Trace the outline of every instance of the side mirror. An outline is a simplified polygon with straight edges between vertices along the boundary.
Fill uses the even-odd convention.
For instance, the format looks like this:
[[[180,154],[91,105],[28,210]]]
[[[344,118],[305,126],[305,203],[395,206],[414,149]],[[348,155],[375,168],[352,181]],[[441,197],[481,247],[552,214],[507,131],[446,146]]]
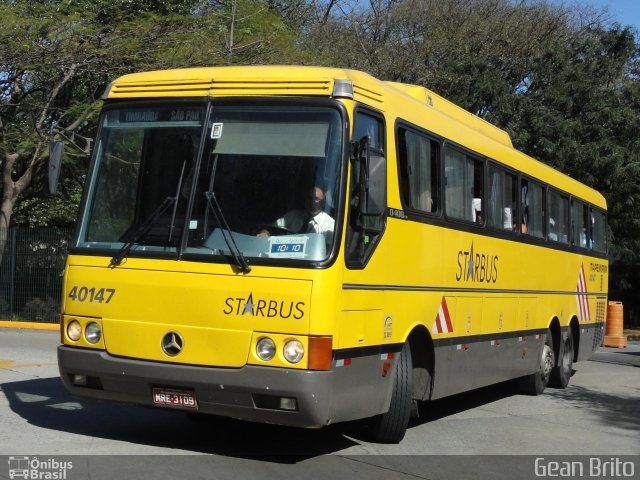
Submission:
[[[370,146],[369,137],[365,136],[359,141],[352,143],[353,174],[357,183],[359,192],[358,207],[360,221],[365,230],[381,231],[383,226],[383,219],[386,203],[386,163],[383,151]]]
[[[49,194],[56,194],[58,185],[61,165],[64,152],[64,142],[59,140],[52,140],[49,144],[49,155],[48,178]]]
[[[385,210],[386,170],[385,158],[383,152],[377,149],[369,148],[367,161],[368,173],[367,197],[366,208],[364,214],[370,216],[382,216]]]

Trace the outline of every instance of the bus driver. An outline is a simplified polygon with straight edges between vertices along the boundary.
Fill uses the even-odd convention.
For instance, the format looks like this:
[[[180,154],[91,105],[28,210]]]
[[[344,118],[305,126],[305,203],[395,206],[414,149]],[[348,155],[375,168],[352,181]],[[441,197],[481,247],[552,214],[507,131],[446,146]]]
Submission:
[[[324,211],[325,201],[325,195],[322,189],[318,187],[314,187],[309,193],[306,200],[304,209],[296,209],[288,212],[282,217],[277,219],[272,227],[283,228],[293,233],[316,233],[329,234],[333,233],[334,227],[334,219]],[[257,235],[263,237],[272,235],[268,226],[261,228]]]

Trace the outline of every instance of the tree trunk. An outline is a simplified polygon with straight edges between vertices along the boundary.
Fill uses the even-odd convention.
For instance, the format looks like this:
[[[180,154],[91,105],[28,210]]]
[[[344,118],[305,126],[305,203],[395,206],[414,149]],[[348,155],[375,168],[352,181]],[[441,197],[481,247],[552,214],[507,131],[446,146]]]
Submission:
[[[34,169],[39,162],[38,158],[41,148],[41,144],[37,144],[34,156],[27,166],[23,174],[15,182],[13,179],[13,171],[16,163],[19,157],[18,153],[10,154],[6,154],[4,164],[2,170],[2,199],[0,205],[0,264],[2,264],[3,256],[8,236],[8,231],[13,210],[16,202],[19,196],[29,184],[31,181]]]

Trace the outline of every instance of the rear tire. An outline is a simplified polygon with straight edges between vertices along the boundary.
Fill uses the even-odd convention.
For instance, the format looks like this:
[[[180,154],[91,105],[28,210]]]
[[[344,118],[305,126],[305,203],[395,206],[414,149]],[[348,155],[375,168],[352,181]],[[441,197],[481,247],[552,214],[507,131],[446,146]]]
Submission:
[[[373,440],[381,443],[399,443],[404,437],[406,432],[412,409],[412,359],[409,344],[405,343],[398,359],[396,363],[394,385],[389,410],[385,413],[374,417],[371,426],[371,431]]]
[[[551,332],[548,328],[546,335],[545,342],[540,357],[538,371],[528,376],[522,377],[520,385],[522,393],[535,396],[543,393],[550,379],[555,363],[555,358],[553,340]]]
[[[570,381],[572,374],[573,358],[574,354],[573,345],[573,339],[571,330],[569,327],[566,338],[561,344],[560,357],[559,357],[557,366],[552,370],[549,384],[551,387],[563,389],[567,387]]]

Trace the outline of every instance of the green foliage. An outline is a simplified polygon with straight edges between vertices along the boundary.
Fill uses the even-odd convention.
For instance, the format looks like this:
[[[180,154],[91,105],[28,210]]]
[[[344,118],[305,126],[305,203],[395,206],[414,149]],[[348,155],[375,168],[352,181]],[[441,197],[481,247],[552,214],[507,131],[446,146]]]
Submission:
[[[318,23],[306,31],[301,44],[308,51],[319,48],[323,53],[316,57],[320,63],[362,69],[381,78],[425,86],[508,131],[517,148],[602,192],[608,201],[612,259],[627,265],[637,265],[640,260],[640,156],[640,74],[637,42],[632,29],[603,23],[599,11],[576,5],[568,7],[545,1],[515,2],[504,0],[372,0],[369,7],[337,12],[324,23]],[[631,283],[617,276],[612,284],[629,288]]]
[[[37,189],[29,190],[22,201],[16,207],[14,213],[14,220],[16,224],[32,227],[74,227],[78,213],[78,208],[82,195],[82,184],[76,179],[67,177],[61,180],[57,195],[44,195]]]
[[[20,313],[20,317],[23,319],[37,322],[54,323],[59,320],[60,310],[60,301],[57,299],[48,298],[44,300],[39,298],[34,298],[28,301],[27,301]]]
[[[58,0],[44,1],[17,0],[0,3],[0,162],[7,153],[20,155],[10,172],[12,183],[1,187],[11,196],[10,190],[20,187],[14,222],[32,225],[70,224],[75,221],[79,187],[88,166],[88,143],[94,135],[101,103],[99,99],[109,82],[116,77],[134,71],[238,63],[268,63],[277,61],[292,52],[294,36],[275,11],[258,0],[228,0],[212,1],[190,0]],[[61,172],[63,186],[60,198],[49,198],[44,192],[48,140],[56,136],[66,143],[64,162]],[[1,206],[11,215],[16,200],[12,199]],[[63,136],[56,134],[54,129],[64,131]]]
[[[640,171],[637,132],[640,127],[638,77],[629,73],[637,64],[637,46],[631,30],[615,26],[610,28],[592,28],[582,30],[565,43],[552,45],[546,55],[546,61],[536,65],[528,74],[526,91],[504,100],[509,108],[493,112],[489,119],[507,127],[513,134],[515,146],[602,192],[609,202],[609,223],[612,234],[613,246],[611,250],[615,258],[631,261],[640,253],[640,185],[636,180]]]

